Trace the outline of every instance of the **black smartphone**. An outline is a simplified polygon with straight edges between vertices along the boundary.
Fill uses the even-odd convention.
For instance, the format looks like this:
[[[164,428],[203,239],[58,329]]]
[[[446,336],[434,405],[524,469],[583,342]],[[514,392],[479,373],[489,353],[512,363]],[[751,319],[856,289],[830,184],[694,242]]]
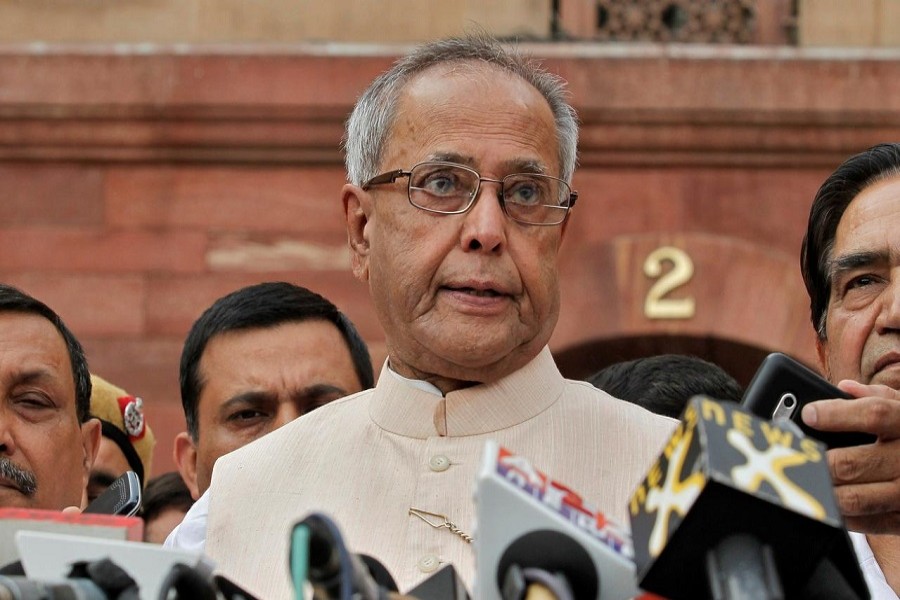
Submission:
[[[801,420],[801,410],[806,404],[817,400],[838,398],[851,399],[851,397],[796,360],[782,353],[772,353],[765,358],[749,384],[741,401],[741,405],[755,415],[768,420],[790,419],[796,423],[805,434],[822,442],[829,448],[838,448],[873,443],[877,438],[872,434],[857,432],[828,432],[810,428]]]
[[[136,473],[132,471],[127,471],[112,482],[108,488],[96,498],[84,509],[83,513],[106,514],[124,516],[133,516],[140,507],[142,497],[140,481]]]

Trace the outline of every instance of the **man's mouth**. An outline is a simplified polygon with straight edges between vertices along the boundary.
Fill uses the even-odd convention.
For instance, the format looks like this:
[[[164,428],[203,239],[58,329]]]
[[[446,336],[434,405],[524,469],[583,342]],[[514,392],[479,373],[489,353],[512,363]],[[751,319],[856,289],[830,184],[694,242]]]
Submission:
[[[881,357],[875,364],[873,373],[877,373],[887,368],[900,364],[900,352],[891,352]]]
[[[24,495],[29,497],[34,495],[36,491],[36,479],[34,474],[16,465],[7,458],[0,458],[0,486],[10,487],[15,489]]]
[[[464,293],[478,297],[497,297],[505,295],[493,289],[479,289],[468,287],[461,287],[459,288],[447,288],[451,290]]]

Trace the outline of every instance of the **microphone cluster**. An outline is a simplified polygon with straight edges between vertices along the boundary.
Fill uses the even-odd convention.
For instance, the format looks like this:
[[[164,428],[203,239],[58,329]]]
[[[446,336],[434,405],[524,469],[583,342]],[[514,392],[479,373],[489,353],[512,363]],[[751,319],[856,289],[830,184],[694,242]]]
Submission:
[[[487,442],[476,484],[476,573],[473,596],[479,600],[517,600],[528,598],[620,600],[639,598],[758,600],[829,598],[864,599],[869,596],[834,497],[824,446],[788,423],[763,421],[735,405],[699,396],[690,401],[677,428],[629,502],[630,529],[605,516],[573,490],[547,476],[528,461],[493,442]],[[418,588],[402,596],[383,579],[372,586],[371,570],[347,551],[335,526],[322,515],[311,515],[299,525],[309,536],[308,570],[296,582],[310,581],[316,599],[469,598],[455,573],[442,573],[446,584],[424,593]],[[329,550],[316,557],[316,548]]]

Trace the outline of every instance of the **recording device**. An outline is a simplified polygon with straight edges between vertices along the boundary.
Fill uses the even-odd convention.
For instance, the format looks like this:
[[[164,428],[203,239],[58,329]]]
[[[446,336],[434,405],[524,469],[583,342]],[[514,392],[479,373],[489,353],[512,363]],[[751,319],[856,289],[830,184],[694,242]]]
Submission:
[[[802,407],[811,402],[818,400],[839,398],[852,399],[850,395],[842,391],[799,362],[782,353],[772,353],[765,358],[748,386],[740,404],[748,411],[764,419],[789,419],[798,425],[805,434],[825,443],[828,448],[836,448],[875,443],[876,437],[872,434],[857,432],[826,432],[809,427],[802,421],[801,414]]]
[[[378,584],[372,576],[370,569],[362,559],[348,550],[338,527],[332,519],[321,513],[312,513],[294,526],[291,536],[289,563],[295,590],[300,590],[306,581],[312,585],[314,600],[334,599],[341,600],[380,600],[387,597],[388,589]],[[386,569],[378,563],[378,567],[386,573]],[[368,556],[367,561],[378,562]]]
[[[18,576],[9,577],[0,575],[0,600],[47,600],[64,599],[87,600],[106,600],[107,596],[102,589],[88,579],[74,579],[58,582],[50,582],[34,581]]]
[[[608,600],[635,597],[639,592],[636,585],[631,541],[626,529],[587,504],[576,492],[553,480],[532,466],[525,458],[513,454],[493,441],[487,441],[477,481],[476,502],[478,530],[475,536],[476,563],[475,598],[481,600],[520,597],[523,586],[538,585],[562,591],[558,584],[565,583],[574,597]],[[555,576],[555,580],[543,581],[546,574]],[[524,580],[516,581],[518,571]]]
[[[332,519],[322,513],[312,513],[294,526],[291,535],[289,565],[296,593],[301,593],[307,583],[312,587],[314,600],[334,599],[339,600],[387,600],[391,599],[468,600],[469,596],[461,579],[452,565],[446,565],[404,595],[397,593],[397,585],[387,569],[375,558],[362,554],[352,554],[346,546],[339,528]]]
[[[459,576],[452,564],[446,564],[425,580],[407,592],[406,597],[427,600],[469,600],[469,595],[462,580]]]
[[[638,580],[641,588],[671,599],[724,598],[804,598],[811,578],[834,577],[833,591],[842,586],[849,595],[831,597],[868,598],[868,590],[854,556],[835,500],[823,445],[782,423],[763,421],[732,403],[721,403],[703,396],[691,398],[673,435],[629,503]],[[826,560],[833,568],[828,574],[822,567]]]
[[[156,544],[103,539],[34,531],[18,531],[16,535],[16,542],[26,576],[34,582],[52,582],[67,581],[73,564],[91,562],[110,559],[137,583],[142,598],[154,599],[164,597],[160,595],[170,572],[177,563],[195,569],[206,581],[211,581],[213,565],[202,553],[166,548]]]
[[[0,576],[0,600],[106,600],[110,598],[137,598],[138,586],[125,570],[109,559],[76,562],[66,579],[57,581],[36,580],[18,576]],[[210,580],[208,570],[175,563],[159,585],[159,595],[150,596],[145,589],[140,598],[167,600],[257,600],[255,597],[224,577],[217,575]]]
[[[100,514],[66,513],[55,510],[12,508],[0,508],[0,566],[21,560],[15,536],[22,530],[52,532],[99,538],[138,541],[142,540],[144,523],[141,518]]]
[[[127,471],[111,483],[109,487],[89,504],[82,512],[92,514],[105,514],[125,516],[133,516],[138,510],[141,503],[142,495],[140,481],[136,473],[132,471]]]

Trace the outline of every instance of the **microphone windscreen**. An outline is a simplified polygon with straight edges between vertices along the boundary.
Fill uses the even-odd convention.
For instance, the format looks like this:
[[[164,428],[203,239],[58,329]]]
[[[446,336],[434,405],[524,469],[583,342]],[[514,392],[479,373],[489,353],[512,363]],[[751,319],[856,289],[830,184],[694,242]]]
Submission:
[[[835,499],[823,445],[794,431],[752,416],[733,403],[715,401],[705,397],[693,397],[686,407],[681,421],[657,462],[653,465],[629,503],[638,579],[642,588],[669,598],[704,598],[710,595],[706,569],[708,552],[730,536],[747,532],[763,545],[771,547],[781,582],[787,597],[797,598],[823,558],[834,548],[848,542],[841,515]]]

